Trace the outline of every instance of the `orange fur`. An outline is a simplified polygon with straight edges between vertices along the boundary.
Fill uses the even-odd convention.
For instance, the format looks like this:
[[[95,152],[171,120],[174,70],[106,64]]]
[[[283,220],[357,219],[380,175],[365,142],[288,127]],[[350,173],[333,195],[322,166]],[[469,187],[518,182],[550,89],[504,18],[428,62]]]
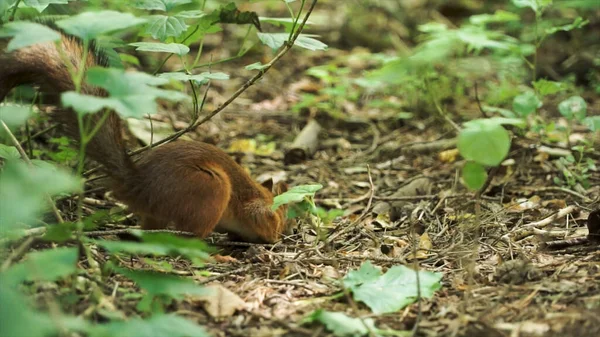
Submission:
[[[142,220],[142,226],[146,229],[158,229],[167,227],[171,222],[178,230],[194,232],[202,239],[214,231],[225,232],[246,241],[271,243],[277,241],[286,230],[285,207],[281,207],[275,211],[270,210],[274,195],[287,191],[287,185],[280,183],[273,186],[272,179],[259,185],[232,159],[223,151],[211,145],[198,142],[177,141],[156,148],[148,152],[136,164],[128,157],[121,133],[121,121],[115,113],[111,112],[107,120],[86,148],[86,153],[93,159],[103,165],[107,173],[112,179],[115,196],[125,202]],[[48,97],[50,102],[57,104],[60,93],[74,89],[68,70],[54,44],[50,43],[37,44],[8,53],[4,52],[7,40],[0,39],[0,102],[14,86],[25,84],[35,84]],[[83,52],[81,44],[67,36],[62,36],[62,47],[76,69],[82,66],[80,61]],[[71,110],[60,110],[56,117],[65,127],[66,133],[78,138],[77,117]],[[81,88],[83,93],[101,96],[106,94],[101,90],[85,85]],[[90,55],[85,67],[101,65],[94,55]],[[100,116],[92,114],[90,122],[97,123]]]

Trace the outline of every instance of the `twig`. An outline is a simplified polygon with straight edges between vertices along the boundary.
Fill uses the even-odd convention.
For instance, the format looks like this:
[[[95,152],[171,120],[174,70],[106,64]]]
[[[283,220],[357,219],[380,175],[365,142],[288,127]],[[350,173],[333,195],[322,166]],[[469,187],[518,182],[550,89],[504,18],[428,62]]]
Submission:
[[[474,83],[475,95],[476,101],[479,109],[484,118],[488,118],[489,117],[482,107],[481,102],[479,98],[478,89],[478,83],[476,82]]]
[[[569,206],[560,210],[556,213],[542,220],[526,224],[521,227],[524,228],[541,228],[546,226],[550,224],[554,221],[578,210],[578,208],[574,206]]]
[[[536,193],[551,191],[554,192],[562,192],[576,197],[581,199],[582,201],[587,202],[592,202],[593,200],[577,192],[564,187],[552,186],[549,186],[545,187],[536,187],[535,190]],[[529,189],[525,189],[523,190],[529,191]]]
[[[24,161],[31,167],[33,167],[33,164],[22,147],[20,143],[5,123],[4,121],[0,120],[2,126],[17,149],[21,156]],[[56,219],[58,223],[63,223],[64,221],[57,208],[50,196],[46,193],[45,197],[50,205]]]
[[[326,244],[329,244],[338,237],[353,230],[363,219],[367,214],[371,206],[375,191],[375,187],[373,183],[371,175],[370,167],[371,166],[367,165],[367,170],[369,181],[370,186],[369,197],[367,205],[360,216],[354,221],[350,225],[346,226],[343,230],[334,233],[327,239]]]
[[[249,264],[247,265],[237,269],[222,273],[218,275],[213,276],[199,282],[201,284],[206,284],[223,278],[232,275],[244,273],[249,270],[254,266],[253,264]]]
[[[33,237],[29,237],[17,248],[14,250],[12,252],[6,259],[2,264],[0,271],[4,272],[5,271],[9,268],[13,261],[14,261],[20,258],[28,249],[35,240]]]
[[[318,0],[313,0],[302,22],[293,36],[291,40],[284,44],[282,50],[255,75],[246,82],[223,103],[202,119],[193,123],[184,129],[150,145],[145,146],[131,152],[130,155],[135,155],[143,152],[151,147],[155,147],[174,140],[180,137],[184,134],[194,130],[198,127],[211,119],[228,106],[238,97],[258,80],[280,59],[291,49],[304,27]]]
[[[578,210],[578,208],[574,206],[569,206],[560,210],[556,213],[542,220],[534,222],[529,223],[522,226],[518,229],[512,232],[503,235],[501,238],[504,242],[510,243],[512,238],[513,241],[524,239],[524,238],[538,233],[544,235],[549,234],[546,232],[536,232],[536,230],[546,226],[550,224],[554,221],[560,218],[564,217],[573,212]]]

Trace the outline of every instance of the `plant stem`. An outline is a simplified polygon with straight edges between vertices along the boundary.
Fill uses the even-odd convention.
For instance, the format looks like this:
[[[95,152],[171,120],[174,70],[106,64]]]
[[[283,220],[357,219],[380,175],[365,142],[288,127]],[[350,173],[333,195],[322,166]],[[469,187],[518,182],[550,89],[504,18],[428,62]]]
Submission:
[[[9,21],[13,21],[16,14],[17,9],[21,1],[22,0],[17,0],[15,4],[12,12],[9,18]]]

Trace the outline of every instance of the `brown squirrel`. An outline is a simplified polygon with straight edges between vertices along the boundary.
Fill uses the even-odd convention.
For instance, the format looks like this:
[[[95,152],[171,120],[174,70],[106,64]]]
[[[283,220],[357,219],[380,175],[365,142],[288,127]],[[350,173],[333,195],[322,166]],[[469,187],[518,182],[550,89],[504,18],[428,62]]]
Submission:
[[[175,141],[153,149],[135,163],[128,155],[122,134],[120,117],[111,111],[106,121],[86,147],[86,154],[102,165],[111,179],[115,196],[129,206],[133,212],[140,216],[143,229],[163,229],[172,221],[178,230],[192,232],[203,238],[214,231],[225,232],[245,241],[271,243],[277,241],[286,230],[286,207],[280,207],[275,211],[270,210],[274,196],[287,191],[287,185],[281,182],[274,185],[271,179],[262,184],[254,182],[245,170],[223,151],[209,144],[192,141]],[[59,105],[61,92],[76,90],[73,81],[54,42],[40,43],[6,53],[7,40],[0,39],[0,103],[14,86],[26,84],[37,85],[47,104]],[[82,67],[83,44],[74,38],[62,33],[60,42],[65,53],[76,69]],[[57,110],[55,115],[70,136],[79,138],[76,113],[68,109]],[[86,69],[93,66],[107,66],[106,59],[101,52],[92,50],[85,65]],[[81,92],[92,95],[107,96],[103,90],[83,83]],[[99,114],[90,116],[91,122],[98,123]]]

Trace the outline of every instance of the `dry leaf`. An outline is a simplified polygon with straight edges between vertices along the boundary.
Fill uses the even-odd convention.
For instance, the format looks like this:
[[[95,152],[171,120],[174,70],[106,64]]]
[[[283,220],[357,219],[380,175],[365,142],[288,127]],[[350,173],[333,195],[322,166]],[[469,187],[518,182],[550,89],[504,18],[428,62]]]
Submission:
[[[229,317],[233,315],[236,310],[240,310],[245,308],[246,303],[237,295],[221,285],[214,284],[204,287],[209,291],[203,295],[194,296],[193,300],[203,302],[203,306],[206,311],[211,317],[216,318]]]
[[[439,153],[438,157],[440,161],[444,162],[449,163],[455,162],[459,153],[459,149],[449,149],[451,150],[446,150]]]

